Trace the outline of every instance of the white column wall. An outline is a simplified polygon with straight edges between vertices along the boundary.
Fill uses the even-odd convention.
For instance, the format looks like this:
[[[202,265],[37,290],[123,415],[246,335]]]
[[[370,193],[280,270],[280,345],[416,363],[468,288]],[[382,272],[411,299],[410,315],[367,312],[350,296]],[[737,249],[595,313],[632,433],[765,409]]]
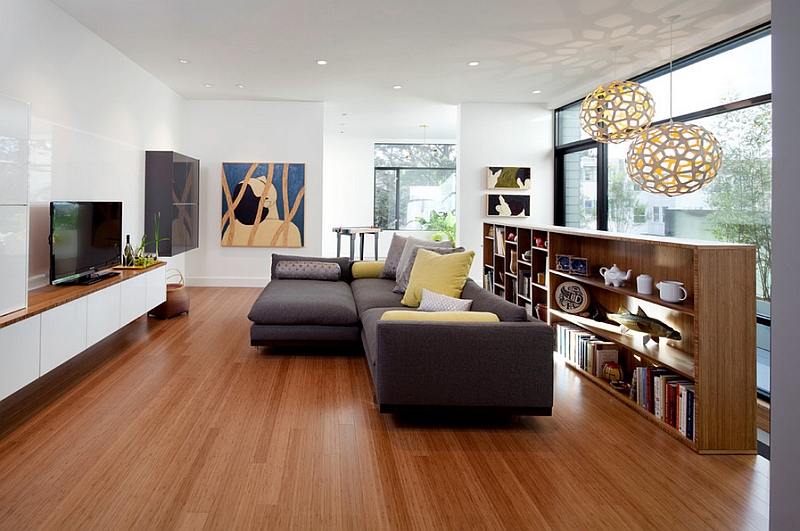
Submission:
[[[482,283],[482,271],[474,264],[482,261],[482,225],[485,221],[502,222],[506,221],[511,224],[553,224],[553,113],[540,104],[500,104],[466,103],[459,106],[458,140],[459,152],[458,167],[459,177],[457,238],[460,245],[477,253],[470,276]],[[486,216],[486,196],[488,192],[486,181],[486,166],[502,166],[531,167],[532,190],[517,192],[521,194],[531,194],[531,216],[527,218],[490,218]]]
[[[47,0],[3,0],[0,4],[0,93],[31,104],[30,208],[29,289],[49,282],[49,201],[54,200],[123,200],[123,234],[131,234],[133,239],[140,238],[143,230],[144,174],[144,149],[179,149],[182,100],[180,96]]]
[[[200,159],[200,237],[199,248],[186,253],[186,275],[188,284],[218,286],[264,286],[269,279],[271,253],[311,256],[319,256],[321,252],[323,174],[323,103],[302,102],[216,101],[188,101],[185,105],[184,136],[185,154]],[[289,162],[305,164],[306,189],[305,202],[305,247],[299,248],[222,247],[220,230],[222,197],[221,179],[223,162]]]
[[[800,298],[800,283],[796,280],[800,258],[797,228],[800,224],[798,169],[800,158],[798,151],[797,128],[800,123],[800,109],[796,103],[796,90],[800,83],[800,62],[796,53],[800,46],[800,11],[795,0],[772,0],[773,141],[773,183],[772,260],[771,399],[770,456],[770,529],[776,530],[800,529],[800,425],[797,414],[797,406],[800,402],[800,361],[794,329],[797,325],[797,305]]]

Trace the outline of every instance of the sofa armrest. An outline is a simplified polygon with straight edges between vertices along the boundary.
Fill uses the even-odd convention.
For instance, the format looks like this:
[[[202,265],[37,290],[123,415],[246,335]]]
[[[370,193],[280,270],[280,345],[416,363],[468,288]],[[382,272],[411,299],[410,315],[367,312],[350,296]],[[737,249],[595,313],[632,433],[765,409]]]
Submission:
[[[553,393],[553,329],[537,319],[524,322],[475,323],[437,322],[382,321],[376,323],[376,335],[373,374],[379,404],[404,405],[552,407]]]

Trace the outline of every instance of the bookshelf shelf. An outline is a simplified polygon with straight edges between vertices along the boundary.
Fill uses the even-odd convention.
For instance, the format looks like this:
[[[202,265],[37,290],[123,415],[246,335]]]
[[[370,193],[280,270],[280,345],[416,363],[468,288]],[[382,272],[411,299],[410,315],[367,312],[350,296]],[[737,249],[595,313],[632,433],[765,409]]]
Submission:
[[[755,326],[755,252],[753,246],[619,234],[549,226],[545,227],[486,223],[484,227],[484,270],[506,279],[505,286],[494,284],[493,292],[533,312],[538,303],[549,307],[548,322],[555,328],[564,325],[578,327],[615,347],[628,384],[633,373],[652,374],[668,372],[684,380],[694,393],[695,425],[692,439],[598,377],[565,358],[567,365],[700,454],[755,454],[757,449],[755,422],[755,383],[756,365]],[[639,310],[680,332],[681,340],[645,341],[644,333],[632,331],[623,334],[618,323],[596,321],[598,304],[614,314],[621,305],[634,314]],[[664,280],[681,281],[690,295],[680,303],[662,302],[656,289],[651,296],[637,293],[635,277],[644,273],[651,275],[655,283]],[[579,315],[561,311],[556,303],[555,290],[566,281],[576,282],[585,288],[594,304]],[[556,270],[557,254],[587,258],[589,275],[584,276]],[[621,287],[608,286],[598,272],[601,266],[609,267],[615,263],[623,270],[633,269],[631,280]],[[510,233],[517,235],[510,243],[504,236]],[[536,282],[540,272],[547,282]]]

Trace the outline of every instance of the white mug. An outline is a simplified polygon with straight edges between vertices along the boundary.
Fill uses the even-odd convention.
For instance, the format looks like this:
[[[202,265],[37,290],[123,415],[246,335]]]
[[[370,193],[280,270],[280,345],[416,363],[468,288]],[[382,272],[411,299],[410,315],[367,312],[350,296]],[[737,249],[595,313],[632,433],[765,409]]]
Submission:
[[[652,294],[653,280],[651,276],[646,274],[642,274],[637,277],[637,289],[638,293],[647,295]]]
[[[660,291],[660,298],[665,301],[670,302],[679,302],[684,300],[687,298],[688,294],[682,282],[674,281],[662,281],[655,285]]]

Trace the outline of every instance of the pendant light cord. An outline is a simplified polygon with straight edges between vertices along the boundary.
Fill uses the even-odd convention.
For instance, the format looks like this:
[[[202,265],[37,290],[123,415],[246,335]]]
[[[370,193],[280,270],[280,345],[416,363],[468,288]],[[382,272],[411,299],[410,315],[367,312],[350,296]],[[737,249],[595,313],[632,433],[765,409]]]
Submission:
[[[673,120],[673,26],[675,18],[670,18],[670,43],[669,78],[669,108],[670,122],[674,121]]]

